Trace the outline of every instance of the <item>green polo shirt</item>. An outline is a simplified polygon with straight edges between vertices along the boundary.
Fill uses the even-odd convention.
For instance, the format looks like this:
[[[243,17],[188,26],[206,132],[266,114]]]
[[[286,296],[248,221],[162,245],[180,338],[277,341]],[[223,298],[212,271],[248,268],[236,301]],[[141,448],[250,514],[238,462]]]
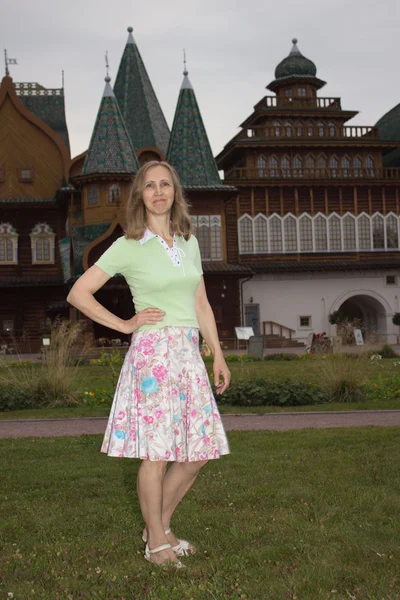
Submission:
[[[103,254],[95,264],[111,277],[118,273],[124,276],[131,291],[136,313],[148,308],[157,308],[165,312],[164,319],[154,324],[141,325],[138,330],[161,328],[166,326],[199,327],[195,309],[195,294],[203,273],[198,242],[196,236],[192,235],[187,242],[182,236],[176,236],[176,246],[182,250],[179,254],[179,265],[175,266],[168,253],[157,237],[152,237],[143,243],[138,240],[128,239],[123,236],[117,239]]]

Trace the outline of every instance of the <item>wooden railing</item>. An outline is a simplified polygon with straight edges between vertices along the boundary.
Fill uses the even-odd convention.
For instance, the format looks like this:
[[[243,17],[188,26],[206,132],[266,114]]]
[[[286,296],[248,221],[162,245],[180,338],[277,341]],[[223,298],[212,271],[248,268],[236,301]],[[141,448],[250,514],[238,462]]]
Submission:
[[[284,338],[283,331],[286,330],[289,334],[289,339],[292,339],[292,333],[295,333],[295,330],[292,329],[286,326],[285,326],[273,321],[263,321],[263,335],[273,335],[274,333],[274,326],[275,326],[280,329],[279,330],[279,335]],[[267,326],[269,326],[269,332],[265,331],[267,330]]]
[[[350,140],[354,139],[379,140],[379,131],[377,127],[371,126],[347,126],[341,127],[325,125],[320,127],[318,124],[308,125],[306,124],[300,125],[293,123],[286,125],[282,123],[278,126],[261,126],[243,129],[236,137],[236,139],[249,139],[266,140],[271,139],[284,141],[288,139],[308,140],[313,139],[333,139],[331,140],[343,139]]]
[[[262,107],[263,103],[268,108],[281,107],[299,109],[311,109],[313,108],[341,110],[341,98],[315,97],[287,97],[267,96],[259,103],[258,107]]]
[[[275,167],[271,168],[259,168],[255,169],[235,168],[225,173],[225,181],[241,180],[248,179],[348,179],[400,179],[400,168],[395,167],[387,168],[288,168]]]
[[[50,89],[46,88],[35,82],[31,82],[21,83],[14,83],[16,94],[19,96],[52,96],[54,95],[59,96],[63,95],[63,89],[61,88]]]

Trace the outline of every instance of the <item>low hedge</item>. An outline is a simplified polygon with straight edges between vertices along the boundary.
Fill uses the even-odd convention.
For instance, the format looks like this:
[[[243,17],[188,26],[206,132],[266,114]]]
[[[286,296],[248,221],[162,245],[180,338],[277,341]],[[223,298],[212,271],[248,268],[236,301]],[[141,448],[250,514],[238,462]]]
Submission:
[[[235,382],[224,392],[222,396],[217,396],[219,403],[240,406],[295,406],[320,404],[328,401],[326,392],[316,384],[288,379],[276,382],[259,378],[250,381],[239,381]]]

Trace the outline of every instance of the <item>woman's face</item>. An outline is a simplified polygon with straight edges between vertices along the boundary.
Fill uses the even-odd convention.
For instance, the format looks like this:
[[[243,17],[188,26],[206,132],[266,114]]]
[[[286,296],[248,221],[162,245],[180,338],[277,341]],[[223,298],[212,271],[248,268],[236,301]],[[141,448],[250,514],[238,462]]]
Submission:
[[[145,174],[144,185],[142,194],[142,198],[147,211],[155,215],[162,215],[170,212],[174,199],[174,188],[170,172],[166,167],[160,165],[149,169]]]

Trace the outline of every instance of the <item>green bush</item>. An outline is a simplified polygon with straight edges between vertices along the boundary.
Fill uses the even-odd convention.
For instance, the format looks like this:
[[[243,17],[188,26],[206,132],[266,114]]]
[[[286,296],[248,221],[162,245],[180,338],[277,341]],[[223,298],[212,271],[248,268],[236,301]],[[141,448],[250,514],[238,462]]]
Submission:
[[[9,411],[27,409],[35,408],[35,404],[32,395],[28,390],[18,389],[12,386],[4,385],[0,385],[0,411],[6,412]]]
[[[294,353],[272,353],[264,356],[264,360],[280,360],[287,361],[298,360],[299,357],[300,356]]]
[[[377,353],[378,354],[384,358],[396,358],[399,356],[398,355],[393,348],[391,344],[385,343],[382,347]]]
[[[90,364],[98,366],[109,366],[113,365],[118,366],[122,366],[124,359],[120,352],[117,348],[114,348],[111,353],[106,352],[102,351],[99,359],[91,359]]]
[[[242,381],[234,382],[224,393],[221,397],[217,396],[220,403],[242,406],[291,406],[310,405],[322,403],[326,400],[323,390],[315,384],[288,379],[276,382],[260,378],[250,381]]]

